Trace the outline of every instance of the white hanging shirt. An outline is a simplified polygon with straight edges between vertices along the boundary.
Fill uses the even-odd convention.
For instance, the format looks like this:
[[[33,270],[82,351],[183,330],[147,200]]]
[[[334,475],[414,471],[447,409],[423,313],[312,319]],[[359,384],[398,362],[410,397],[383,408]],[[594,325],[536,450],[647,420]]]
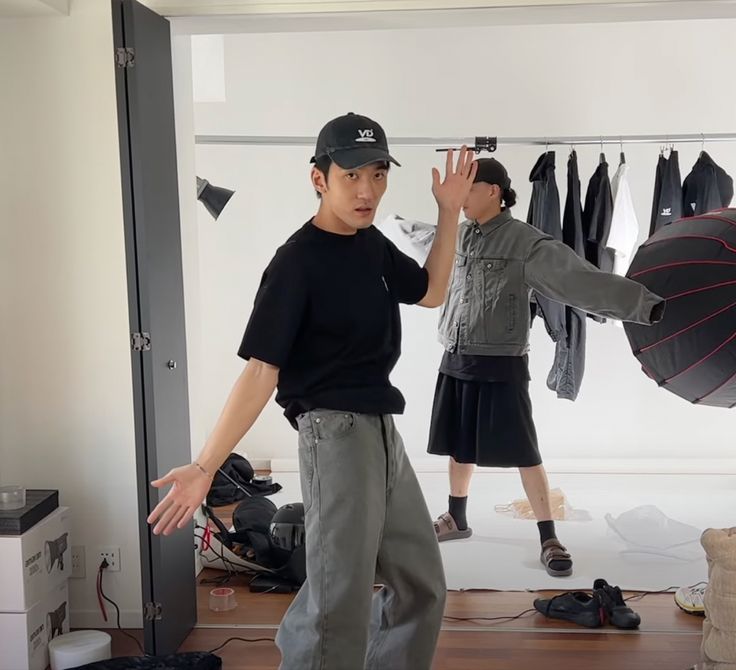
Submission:
[[[606,246],[614,250],[614,262],[613,273],[624,277],[629,268],[639,235],[639,223],[634,208],[628,180],[629,166],[625,163],[621,163],[611,182],[613,202],[613,212],[610,232]],[[615,320],[610,321],[614,325],[622,328],[622,322]]]
[[[633,203],[628,180],[628,174],[629,166],[625,163],[621,163],[611,182],[613,201],[613,212],[610,232],[606,246],[614,250],[615,254],[613,273],[624,276],[629,268],[639,237],[639,225]]]
[[[436,225],[425,223],[420,221],[405,219],[395,214],[390,214],[377,225],[378,229],[404,253],[413,258],[421,265],[425,263],[436,232]]]

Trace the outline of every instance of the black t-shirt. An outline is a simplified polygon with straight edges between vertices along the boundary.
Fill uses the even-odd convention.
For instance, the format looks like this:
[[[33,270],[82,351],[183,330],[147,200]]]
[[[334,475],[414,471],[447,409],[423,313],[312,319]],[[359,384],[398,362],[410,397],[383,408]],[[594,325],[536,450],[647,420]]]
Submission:
[[[280,368],[277,401],[293,425],[298,414],[319,408],[375,414],[403,413],[405,403],[403,396],[388,380],[400,354],[401,332],[399,303],[414,304],[423,299],[428,289],[428,272],[400,251],[373,226],[351,235],[338,235],[313,226],[311,219],[279,249],[264,273],[238,355],[247,360],[252,357]]]
[[[486,382],[506,382],[524,384],[529,381],[528,356],[495,356],[473,355],[445,352],[442,359],[439,370],[443,374],[465,381]]]

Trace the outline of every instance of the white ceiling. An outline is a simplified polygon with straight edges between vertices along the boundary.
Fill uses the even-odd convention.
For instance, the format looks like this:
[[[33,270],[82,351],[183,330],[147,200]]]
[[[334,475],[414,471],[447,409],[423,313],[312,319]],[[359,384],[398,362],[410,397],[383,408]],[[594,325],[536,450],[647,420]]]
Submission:
[[[61,16],[69,14],[70,0],[0,0],[0,16],[5,18],[24,17]]]
[[[692,0],[686,3],[679,0],[396,0],[165,0],[141,0],[150,8],[165,16],[209,16],[282,14],[318,14],[348,12],[370,12],[484,9],[488,10],[503,9],[514,9],[520,12],[531,12],[537,9],[551,9],[556,8],[572,10],[595,7],[633,9],[638,7],[661,8],[668,5],[720,5],[727,8],[735,4],[733,0]]]
[[[209,15],[173,17],[172,24],[175,34],[207,34],[289,32],[306,32],[313,31],[461,27],[503,25],[548,24],[683,20],[736,18],[736,0],[660,0],[653,2],[638,1],[576,4],[551,4],[551,0],[545,5],[530,6],[528,0],[525,7],[501,7],[414,11],[324,12],[289,14],[234,14],[223,16]],[[174,0],[145,0],[148,4],[169,2]]]

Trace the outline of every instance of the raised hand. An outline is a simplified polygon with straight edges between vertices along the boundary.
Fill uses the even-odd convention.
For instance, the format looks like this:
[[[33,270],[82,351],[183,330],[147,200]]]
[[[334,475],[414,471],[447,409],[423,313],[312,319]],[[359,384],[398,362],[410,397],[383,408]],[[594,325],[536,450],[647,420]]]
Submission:
[[[473,153],[464,144],[459,153],[456,164],[453,163],[454,152],[451,148],[447,153],[444,181],[440,179],[440,171],[433,167],[432,174],[433,180],[432,191],[440,209],[453,210],[459,211],[464,204],[474,180],[477,169],[477,164],[473,159]]]

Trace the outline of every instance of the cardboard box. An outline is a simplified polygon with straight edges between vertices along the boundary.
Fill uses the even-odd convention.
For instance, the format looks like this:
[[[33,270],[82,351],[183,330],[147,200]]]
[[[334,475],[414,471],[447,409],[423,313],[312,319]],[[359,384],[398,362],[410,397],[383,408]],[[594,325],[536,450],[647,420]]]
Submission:
[[[21,535],[15,536],[0,536],[0,612],[25,612],[44,597],[51,589],[68,580],[71,575],[70,509],[65,507],[61,507]]]
[[[52,588],[43,599],[24,612],[0,612],[0,670],[45,670],[49,664],[48,644],[53,639],[69,631],[69,621],[70,611],[68,599],[68,582],[66,581]]]

